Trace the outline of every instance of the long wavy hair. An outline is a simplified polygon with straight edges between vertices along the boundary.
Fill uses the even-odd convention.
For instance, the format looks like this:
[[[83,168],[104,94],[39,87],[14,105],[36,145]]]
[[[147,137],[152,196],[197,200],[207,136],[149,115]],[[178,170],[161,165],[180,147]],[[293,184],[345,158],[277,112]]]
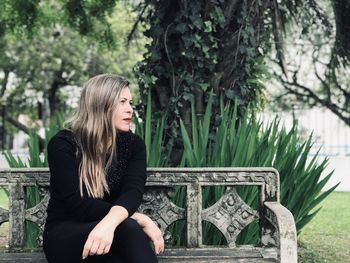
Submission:
[[[76,139],[81,156],[81,160],[79,168],[80,188],[80,193],[83,197],[83,188],[85,187],[87,193],[90,197],[97,198],[102,198],[105,193],[109,193],[109,189],[106,176],[107,172],[111,165],[112,161],[116,156],[117,141],[116,140],[117,131],[112,121],[117,109],[121,91],[129,86],[129,82],[123,78],[109,74],[101,74],[90,79],[84,84],[78,107],[71,118],[64,125],[72,131]],[[109,156],[106,164],[107,155]]]

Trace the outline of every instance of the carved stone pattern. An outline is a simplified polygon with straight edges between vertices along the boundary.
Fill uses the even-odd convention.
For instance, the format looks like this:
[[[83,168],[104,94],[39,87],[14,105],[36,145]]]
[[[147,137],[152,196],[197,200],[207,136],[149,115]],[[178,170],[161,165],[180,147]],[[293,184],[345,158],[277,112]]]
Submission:
[[[48,187],[43,186],[45,187],[41,187],[37,188],[39,189],[39,194],[42,200],[44,197],[48,192],[49,191]]]
[[[25,219],[33,222],[38,225],[39,229],[39,238],[37,241],[39,246],[42,246],[42,236],[44,228],[45,221],[47,216],[46,214],[46,210],[49,200],[50,196],[48,192],[49,191],[45,191],[47,192],[46,194],[40,202],[40,203],[31,208],[26,210],[25,213]]]
[[[278,200],[278,190],[279,184],[276,180],[276,176],[270,173],[264,173],[255,177],[260,177],[263,182],[264,182],[265,188],[265,192],[266,200],[263,201]]]
[[[185,209],[177,206],[171,201],[171,199],[175,193],[174,187],[157,187],[146,187],[146,190],[143,196],[143,201],[138,210],[141,213],[147,214],[152,220],[156,221],[161,230],[164,235],[164,239],[166,243],[171,243],[171,234],[166,230],[169,225],[178,220],[185,218]]]
[[[278,197],[278,185],[279,181],[278,177],[274,172],[270,171],[246,171],[224,172],[206,171],[193,173],[189,172],[188,173],[174,172],[169,172],[166,171],[162,172],[154,172],[156,173],[149,172],[148,180],[148,184],[151,185],[154,183],[162,183],[163,185],[167,185],[171,184],[178,185],[182,183],[211,183],[211,185],[233,185],[237,184],[242,185],[264,185],[265,191],[266,200],[271,201],[277,201]]]
[[[223,234],[226,238],[227,242],[230,247],[234,247],[237,237],[242,230],[249,224],[259,217],[258,212],[254,210],[245,203],[239,196],[236,191],[233,187],[227,187],[225,194],[212,206],[202,211],[202,219],[210,222],[216,226]]]
[[[278,238],[277,234],[278,234],[275,228],[266,227],[262,226],[261,231],[261,243],[265,246],[269,247],[273,246],[277,246],[278,244]]]
[[[173,183],[190,182],[197,180],[201,182],[207,181],[218,182],[241,182],[239,183],[247,182],[270,183],[274,184],[278,182],[275,179],[276,175],[270,172],[247,172],[243,171],[231,172],[214,172],[216,171],[208,172],[199,172],[193,173],[189,172],[154,172],[156,173],[149,172],[149,177],[148,182],[156,181],[165,182],[169,181]],[[269,177],[268,181],[263,177]]]
[[[263,226],[262,227],[262,244],[268,246],[275,245],[275,246],[279,245],[280,241],[279,234],[278,226],[278,222],[275,214],[269,209],[264,209],[265,219],[269,222]],[[268,229],[268,224],[269,224],[273,227],[269,228]]]

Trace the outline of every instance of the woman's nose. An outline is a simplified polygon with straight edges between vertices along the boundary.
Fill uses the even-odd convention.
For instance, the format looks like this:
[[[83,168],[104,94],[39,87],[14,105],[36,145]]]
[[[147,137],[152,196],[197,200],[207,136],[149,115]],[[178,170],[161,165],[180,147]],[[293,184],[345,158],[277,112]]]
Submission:
[[[132,113],[133,112],[133,108],[132,105],[128,104],[127,111],[127,112],[131,112]]]

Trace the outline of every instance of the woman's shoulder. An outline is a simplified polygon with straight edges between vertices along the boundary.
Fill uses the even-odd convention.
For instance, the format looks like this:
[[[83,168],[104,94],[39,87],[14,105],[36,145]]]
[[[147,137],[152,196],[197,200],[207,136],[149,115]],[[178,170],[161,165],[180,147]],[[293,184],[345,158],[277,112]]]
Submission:
[[[141,151],[145,151],[146,147],[145,146],[144,140],[138,135],[133,133],[134,132],[128,131],[130,132],[126,132],[118,133],[118,152],[123,156],[129,156],[129,158],[136,153]]]
[[[74,135],[72,131],[67,129],[63,129],[59,131],[50,139],[50,140],[48,144],[48,149],[62,149],[75,150],[77,146],[77,143],[75,139]]]
[[[144,144],[144,140],[138,135],[132,132],[133,131],[130,131],[126,132],[119,132],[118,134],[118,138],[123,144],[123,142],[127,144],[132,147],[135,146],[137,146],[141,144]]]

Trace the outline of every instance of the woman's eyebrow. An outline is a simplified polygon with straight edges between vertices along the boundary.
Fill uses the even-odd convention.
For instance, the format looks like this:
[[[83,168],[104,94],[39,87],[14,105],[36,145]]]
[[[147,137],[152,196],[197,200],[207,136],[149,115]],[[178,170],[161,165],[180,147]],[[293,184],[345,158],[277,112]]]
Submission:
[[[129,100],[128,98],[123,97],[119,98],[122,99]],[[131,99],[130,99],[131,102],[133,100]]]

